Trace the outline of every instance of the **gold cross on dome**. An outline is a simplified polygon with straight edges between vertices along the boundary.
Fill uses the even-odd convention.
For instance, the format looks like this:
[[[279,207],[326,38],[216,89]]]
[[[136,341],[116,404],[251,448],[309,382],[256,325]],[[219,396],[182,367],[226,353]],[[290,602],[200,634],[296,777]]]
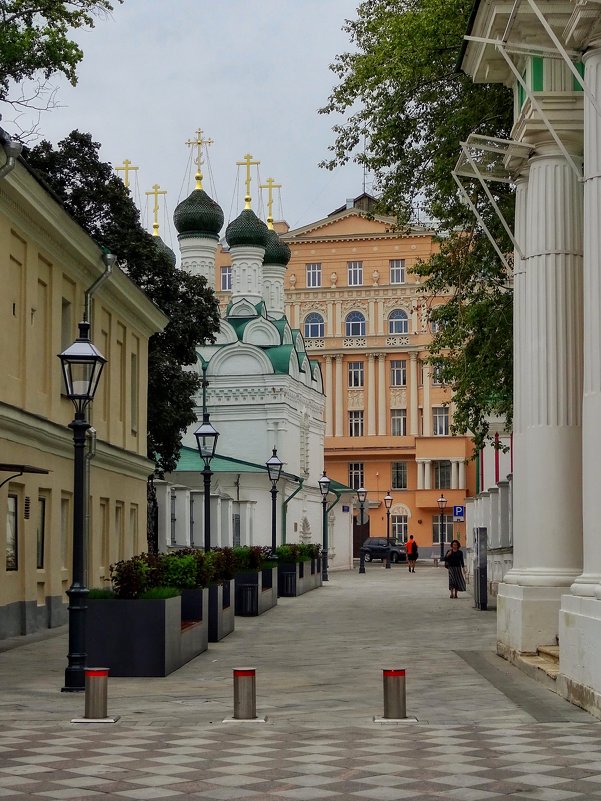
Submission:
[[[152,236],[158,236],[159,226],[158,219],[159,205],[158,201],[159,195],[166,195],[168,191],[164,190],[160,190],[159,184],[154,184],[151,191],[147,191],[144,193],[148,196],[154,196],[153,217],[153,229]]]
[[[189,139],[184,143],[189,146],[197,147],[197,154],[194,162],[197,166],[197,170],[195,175],[196,189],[202,189],[202,183],[203,177],[201,169],[201,165],[203,164],[202,151],[203,145],[207,147],[215,142],[211,138],[205,139],[203,137],[203,131],[199,128],[196,132],[196,139]]]
[[[123,160],[123,164],[114,168],[116,172],[124,171],[124,177],[123,181],[126,188],[130,187],[129,186],[129,171],[136,171],[140,168],[137,166],[133,166],[131,161],[128,159]]]
[[[240,166],[246,166],[246,176],[245,183],[246,187],[245,202],[245,209],[251,209],[251,197],[250,192],[251,176],[250,172],[251,165],[259,165],[261,161],[253,161],[253,156],[247,153],[244,157],[242,161],[237,161],[236,164]]]
[[[283,185],[275,183],[273,178],[269,177],[266,181],[266,183],[259,186],[260,189],[268,189],[268,194],[267,209],[268,207],[267,225],[270,230],[273,230],[273,216],[272,212],[273,206],[273,189],[279,188]]]

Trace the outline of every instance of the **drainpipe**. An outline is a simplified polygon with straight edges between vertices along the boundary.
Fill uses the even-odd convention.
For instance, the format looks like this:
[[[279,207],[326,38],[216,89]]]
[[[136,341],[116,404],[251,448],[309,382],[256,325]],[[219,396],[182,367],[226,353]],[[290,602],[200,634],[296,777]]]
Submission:
[[[91,460],[96,456],[96,441],[97,433],[95,428],[91,427],[86,433],[86,440],[87,446],[85,454],[85,485],[86,490],[84,496],[84,530],[85,534],[84,545],[84,565],[86,565],[85,586],[89,586],[88,577],[89,573],[88,554],[89,532],[90,513],[89,504],[89,493],[87,489],[90,485],[90,466]]]
[[[85,291],[83,322],[90,322],[91,298],[105,281],[109,278],[117,261],[117,257],[113,254],[107,252],[102,254],[102,260],[105,265],[105,272],[97,278],[91,286]]]
[[[21,153],[23,147],[22,143],[9,138],[3,145],[3,148],[7,158],[6,162],[0,169],[0,179],[4,178],[9,173],[14,169],[17,159]]]
[[[286,544],[286,527],[287,511],[288,503],[299,493],[302,488],[304,483],[304,479],[299,478],[299,485],[291,495],[283,501],[282,506],[282,515],[281,534],[282,544]]]

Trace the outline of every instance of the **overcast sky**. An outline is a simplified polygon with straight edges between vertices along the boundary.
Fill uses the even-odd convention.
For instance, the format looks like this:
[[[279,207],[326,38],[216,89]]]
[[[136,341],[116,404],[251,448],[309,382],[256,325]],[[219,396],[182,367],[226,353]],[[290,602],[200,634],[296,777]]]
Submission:
[[[224,208],[226,222],[242,209],[244,190],[242,172],[236,194],[237,162],[248,152],[260,161],[260,181],[273,177],[282,187],[273,212],[277,220],[282,215],[293,228],[320,218],[363,190],[363,173],[355,164],[332,172],[317,167],[332,142],[335,117],[316,113],[325,104],[336,79],[328,67],[336,55],[350,49],[349,35],[342,31],[345,19],[356,17],[357,0],[128,0],[116,6],[112,18],[100,20],[92,31],[77,34],[84,53],[76,88],[59,82],[58,107],[42,115],[39,132],[55,143],[75,128],[89,133],[102,144],[101,158],[117,166],[126,158],[139,167],[134,195],[139,194],[147,229],[151,228],[145,193],[157,182],[166,192],[167,219],[161,199],[160,234],[174,248],[174,231],[165,229],[175,207],[194,187],[189,148],[184,144],[199,128],[214,141],[209,150],[215,192],[206,175],[204,187]],[[257,212],[256,173],[253,167],[253,207]],[[6,108],[3,126],[12,131]]]

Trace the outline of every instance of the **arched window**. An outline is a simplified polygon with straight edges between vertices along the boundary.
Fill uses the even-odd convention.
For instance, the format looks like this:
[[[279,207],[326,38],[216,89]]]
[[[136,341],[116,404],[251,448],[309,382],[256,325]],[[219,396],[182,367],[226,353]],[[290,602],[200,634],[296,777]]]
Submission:
[[[324,319],[320,314],[313,312],[306,316],[304,323],[304,335],[306,339],[315,338],[324,338]]]
[[[389,334],[407,334],[409,330],[408,317],[406,312],[399,309],[395,309],[390,314],[388,319],[389,325]]]
[[[345,324],[346,336],[350,337],[357,336],[365,336],[366,329],[365,322],[365,318],[362,313],[355,311],[348,314],[345,319]]]

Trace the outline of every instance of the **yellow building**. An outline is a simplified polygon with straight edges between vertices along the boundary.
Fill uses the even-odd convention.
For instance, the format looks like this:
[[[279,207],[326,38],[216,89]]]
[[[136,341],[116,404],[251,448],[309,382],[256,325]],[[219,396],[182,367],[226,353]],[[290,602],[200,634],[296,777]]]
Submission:
[[[89,539],[86,546],[87,586],[101,586],[108,577],[110,563],[146,549],[146,480],[153,468],[146,455],[147,383],[148,338],[166,325],[167,319],[117,266],[92,297],[90,290],[107,269],[99,248],[19,159],[7,158],[11,143],[0,129],[0,279],[2,288],[0,361],[0,515],[7,523],[0,528],[0,544],[6,557],[0,559],[0,638],[63,624],[67,618],[65,592],[71,584],[73,497],[73,439],[68,425],[74,418],[73,404],[64,396],[59,354],[75,340],[88,296],[92,341],[107,360],[88,418],[96,432],[95,451],[89,438]],[[28,473],[29,466],[45,472]]]

